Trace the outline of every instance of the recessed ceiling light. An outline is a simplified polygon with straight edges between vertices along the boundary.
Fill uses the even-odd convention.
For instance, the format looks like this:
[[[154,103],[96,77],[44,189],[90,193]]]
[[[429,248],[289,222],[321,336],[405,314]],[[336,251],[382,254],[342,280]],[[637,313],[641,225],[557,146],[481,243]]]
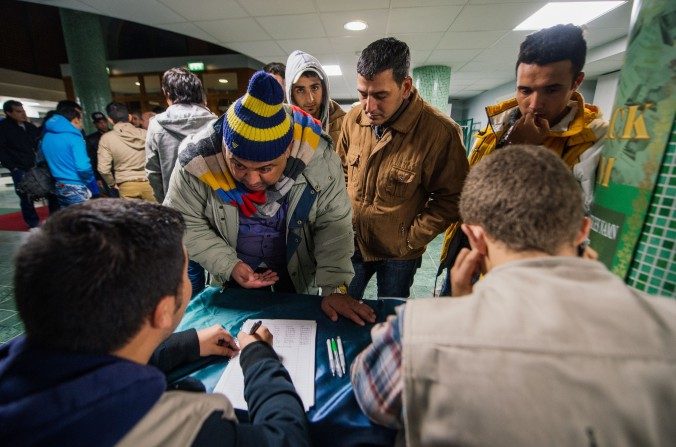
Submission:
[[[609,12],[627,2],[625,1],[592,1],[588,2],[552,2],[548,3],[513,29],[516,30],[538,30],[560,24],[566,24],[571,23],[575,25],[583,25]]]
[[[222,79],[218,79],[218,82],[221,83],[225,84],[229,82],[228,81],[227,79],[220,78]]]
[[[355,21],[353,21],[347,22],[344,26],[345,29],[351,31],[361,31],[367,29],[368,26],[366,22],[359,20]]]
[[[133,83],[137,86],[140,86],[140,82],[138,81],[137,81]]]
[[[327,75],[330,76],[340,76],[343,74],[339,65],[322,65],[322,67]]]

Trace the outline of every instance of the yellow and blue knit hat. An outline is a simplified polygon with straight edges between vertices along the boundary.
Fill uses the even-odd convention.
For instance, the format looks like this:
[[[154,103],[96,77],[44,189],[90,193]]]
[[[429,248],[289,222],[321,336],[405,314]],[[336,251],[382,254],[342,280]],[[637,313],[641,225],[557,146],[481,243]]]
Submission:
[[[260,162],[271,161],[281,156],[289,145],[292,139],[292,123],[282,104],[284,99],[284,92],[276,79],[264,71],[257,71],[250,80],[247,89],[247,93],[230,106],[223,121],[223,141],[228,150],[236,157],[251,161]]]

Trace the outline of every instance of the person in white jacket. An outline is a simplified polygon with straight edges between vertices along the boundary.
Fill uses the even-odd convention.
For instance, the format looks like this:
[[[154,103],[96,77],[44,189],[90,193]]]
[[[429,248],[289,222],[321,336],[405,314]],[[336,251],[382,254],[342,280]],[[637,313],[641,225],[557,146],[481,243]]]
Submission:
[[[311,115],[321,123],[323,131],[330,135],[334,144],[334,148],[340,134],[342,122],[346,114],[338,103],[330,99],[330,89],[327,75],[320,63],[315,57],[297,49],[291,53],[287,60],[285,76],[286,95],[288,103],[299,107]]]

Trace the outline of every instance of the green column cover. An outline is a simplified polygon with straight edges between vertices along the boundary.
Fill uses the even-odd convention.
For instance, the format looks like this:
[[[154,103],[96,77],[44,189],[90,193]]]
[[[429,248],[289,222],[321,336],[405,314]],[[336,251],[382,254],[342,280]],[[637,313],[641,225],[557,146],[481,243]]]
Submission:
[[[105,107],[111,100],[111,93],[108,76],[106,69],[107,62],[106,52],[99,17],[95,15],[61,8],[60,13],[63,32],[75,93],[85,113],[84,121],[87,132],[92,132],[94,129],[91,123],[90,114],[95,111],[101,111],[105,113]]]
[[[673,296],[676,279],[674,248],[676,233],[676,216],[674,205],[676,190],[676,173],[673,130],[676,107],[676,44],[676,2],[663,0],[635,0],[628,45],[613,109],[598,171],[592,215],[591,246],[598,251],[600,259],[615,273],[633,286],[648,293]]]
[[[445,114],[448,114],[448,103],[451,75],[451,68],[447,66],[437,65],[431,65],[414,68],[413,73],[413,77],[415,85],[423,99],[437,108]]]

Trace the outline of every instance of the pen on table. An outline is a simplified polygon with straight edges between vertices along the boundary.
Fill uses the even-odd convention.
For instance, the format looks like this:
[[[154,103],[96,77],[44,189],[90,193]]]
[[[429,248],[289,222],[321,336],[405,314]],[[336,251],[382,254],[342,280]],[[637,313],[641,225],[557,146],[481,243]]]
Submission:
[[[253,324],[249,332],[249,335],[254,335],[259,327],[262,325],[262,320],[260,320]]]
[[[346,374],[347,373],[346,368],[346,364],[343,347],[342,341],[340,336],[338,336],[336,340],[337,342],[338,351],[340,363],[342,369],[344,374]]]
[[[336,342],[335,339],[331,339],[331,348],[334,356],[336,367],[337,372],[339,377],[343,377],[343,371],[340,364],[339,359]]]
[[[327,339],[326,342],[327,346],[327,350],[332,376],[335,376],[335,365],[333,356],[331,348],[331,344],[330,339]]]

